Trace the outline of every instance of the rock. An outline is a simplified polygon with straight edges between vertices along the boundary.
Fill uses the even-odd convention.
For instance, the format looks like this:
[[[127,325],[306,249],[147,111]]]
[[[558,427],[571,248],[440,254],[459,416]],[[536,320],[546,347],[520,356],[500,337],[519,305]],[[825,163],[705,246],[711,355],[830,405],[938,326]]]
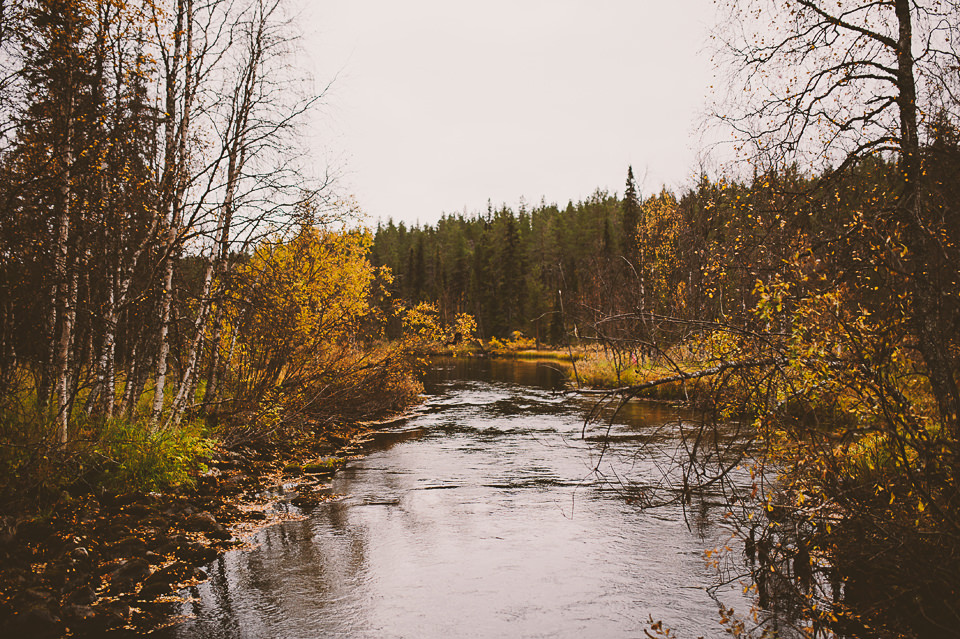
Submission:
[[[62,634],[63,627],[59,617],[55,615],[48,606],[38,605],[31,607],[12,618],[2,635],[10,637],[29,637],[33,639],[43,639],[57,637]]]
[[[198,543],[194,543],[186,547],[179,549],[176,555],[179,559],[197,566],[207,564],[214,560],[218,556],[218,552],[214,549]]]
[[[349,443],[351,439],[332,433],[327,433],[326,437],[329,442],[335,445],[343,445]]]
[[[207,537],[214,540],[223,541],[228,541],[233,539],[233,535],[225,528],[221,527],[221,530],[205,533]]]
[[[88,585],[84,585],[72,592],[67,599],[68,602],[73,604],[86,605],[94,603],[97,599],[97,596],[94,590]]]
[[[313,508],[328,500],[328,496],[326,493],[316,492],[311,492],[307,493],[303,493],[292,499],[291,504],[300,508]]]
[[[101,541],[106,542],[111,542],[118,541],[130,535],[130,529],[127,524],[116,521],[112,521],[107,525],[98,529]]]
[[[76,547],[71,550],[67,553],[67,557],[75,561],[80,562],[85,562],[89,561],[89,551],[84,547]]]
[[[74,569],[70,574],[68,580],[63,588],[63,592],[72,592],[90,584],[91,580],[90,575],[86,570],[78,569]]]
[[[134,558],[125,562],[110,575],[111,581],[110,591],[115,594],[133,589],[135,585],[142,581],[152,573],[149,564],[143,558]]]
[[[242,490],[243,478],[239,475],[227,477],[223,478],[222,477],[219,483],[219,489],[222,494],[234,494],[239,492]]]
[[[16,538],[16,521],[14,517],[9,515],[0,516],[0,544],[9,544],[14,542]]]
[[[139,594],[141,599],[148,600],[167,594],[175,590],[176,586],[191,580],[204,580],[208,577],[205,572],[185,562],[178,561],[151,575],[145,582]]]
[[[154,548],[155,552],[160,555],[169,555],[175,552],[176,549],[182,545],[189,544],[192,540],[185,536],[181,535],[177,535],[172,537],[164,539],[157,539],[158,543]]]
[[[188,580],[196,569],[192,566],[182,561],[177,561],[151,575],[143,584],[148,585],[158,583],[165,583],[169,585],[178,583]]]
[[[98,566],[97,571],[100,574],[108,574],[117,571],[125,562],[121,559],[116,559],[111,561],[106,562]]]
[[[125,625],[130,621],[132,614],[132,608],[127,604],[120,601],[115,601],[93,607],[97,616],[96,619],[99,625],[105,628],[113,628]]]
[[[219,483],[219,476],[200,476],[196,483],[198,492],[202,495],[212,495],[216,493]]]
[[[53,594],[44,589],[34,588],[28,588],[17,595],[16,599],[19,608],[26,609],[37,606],[41,606],[51,604],[54,599]]]
[[[17,539],[22,543],[41,543],[47,541],[55,532],[53,525],[48,522],[37,520],[21,522],[17,528]]]
[[[167,517],[187,517],[197,512],[197,510],[192,503],[184,499],[180,499],[169,502],[162,511],[162,514]]]
[[[172,593],[174,589],[172,585],[164,582],[156,582],[151,584],[145,584],[140,590],[138,594],[138,598],[145,601],[149,601]]]
[[[143,557],[147,551],[146,543],[141,539],[135,536],[128,536],[121,539],[110,547],[110,553],[116,557]]]
[[[127,493],[116,495],[105,493],[101,500],[106,505],[112,507],[121,507],[128,506],[143,499],[144,495],[137,493]]]
[[[205,511],[194,514],[186,519],[185,526],[188,530],[206,533],[209,537],[220,539],[229,539],[231,535],[210,513]]]
[[[55,563],[49,564],[43,574],[44,578],[48,583],[56,588],[61,588],[66,584],[71,568],[63,563],[59,562]]]
[[[64,619],[68,624],[83,623],[92,621],[96,616],[96,611],[90,605],[71,604],[64,607],[61,611]]]
[[[185,522],[185,526],[188,530],[195,531],[206,531],[214,529],[219,525],[215,518],[209,513],[204,511],[189,516]]]
[[[150,574],[149,564],[143,558],[132,558],[121,565],[117,570],[112,573],[111,578],[122,578],[140,580],[144,578]]]
[[[168,541],[157,549],[157,554],[169,555],[173,555],[178,559],[193,565],[202,565],[211,562],[218,556],[217,550],[183,536],[177,536]]]
[[[225,519],[229,521],[235,521],[243,517],[243,512],[235,504],[223,504],[219,510],[217,516],[221,521]]]
[[[344,464],[344,460],[336,457],[330,457],[312,461],[304,464],[303,471],[305,474],[329,477],[335,474],[338,469]]]
[[[121,509],[124,514],[130,515],[136,518],[141,519],[152,512],[152,508],[144,504],[135,503],[124,507]]]

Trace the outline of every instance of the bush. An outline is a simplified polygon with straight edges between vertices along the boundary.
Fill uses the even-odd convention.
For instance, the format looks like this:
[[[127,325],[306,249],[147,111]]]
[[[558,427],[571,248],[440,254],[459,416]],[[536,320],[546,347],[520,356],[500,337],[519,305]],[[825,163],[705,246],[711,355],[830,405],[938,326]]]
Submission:
[[[41,508],[57,500],[65,489],[73,491],[99,489],[115,492],[144,492],[184,485],[192,485],[194,473],[205,470],[204,461],[212,453],[214,442],[207,438],[204,426],[196,421],[165,429],[155,429],[143,421],[75,419],[71,428],[75,435],[67,446],[61,446],[54,435],[56,430],[53,420],[8,413],[0,417],[0,501],[5,507]]]
[[[199,422],[185,422],[177,426],[160,429],[151,428],[147,423],[113,419],[104,423],[99,435],[88,454],[88,466],[99,474],[98,483],[108,490],[117,491],[149,491],[181,485],[192,485],[194,473],[205,470],[204,460],[209,458],[216,443],[207,437],[205,427]]]

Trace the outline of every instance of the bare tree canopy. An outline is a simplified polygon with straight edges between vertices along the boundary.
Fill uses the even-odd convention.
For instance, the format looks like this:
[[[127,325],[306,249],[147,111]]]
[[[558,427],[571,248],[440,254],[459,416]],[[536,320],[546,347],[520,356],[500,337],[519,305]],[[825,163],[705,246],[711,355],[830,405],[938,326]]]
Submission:
[[[918,133],[942,111],[957,115],[960,59],[957,36],[960,25],[960,5],[951,1],[912,2],[908,0],[823,2],[819,0],[725,2],[726,21],[715,31],[717,63],[730,77],[728,92],[715,115],[736,132],[742,153],[768,167],[795,161],[817,168],[842,167],[866,155],[888,153],[915,154],[919,140]]]

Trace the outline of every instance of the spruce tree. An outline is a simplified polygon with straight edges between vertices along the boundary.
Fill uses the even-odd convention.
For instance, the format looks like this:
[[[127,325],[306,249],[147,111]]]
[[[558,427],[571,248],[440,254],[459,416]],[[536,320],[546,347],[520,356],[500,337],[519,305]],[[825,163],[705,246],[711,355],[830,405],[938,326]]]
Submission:
[[[622,222],[623,252],[625,257],[632,263],[636,264],[638,251],[638,230],[641,208],[633,173],[632,166],[628,166],[628,170],[622,208]]]

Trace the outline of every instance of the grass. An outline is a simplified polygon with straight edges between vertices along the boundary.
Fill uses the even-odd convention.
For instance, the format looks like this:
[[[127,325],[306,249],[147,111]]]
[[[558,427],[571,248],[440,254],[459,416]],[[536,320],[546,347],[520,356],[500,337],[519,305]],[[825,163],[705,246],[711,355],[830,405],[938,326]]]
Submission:
[[[29,376],[22,376],[26,381],[0,405],[0,504],[38,505],[59,499],[64,491],[97,489],[113,492],[146,492],[191,484],[197,472],[204,470],[204,461],[210,457],[216,444],[202,420],[185,421],[173,427],[159,428],[149,422],[152,393],[144,393],[131,418],[117,417],[109,419],[88,415],[84,410],[86,394],[77,397],[70,419],[68,444],[61,446],[53,407],[41,408]]]
[[[144,420],[130,421],[118,418],[106,420],[79,419],[70,426],[75,434],[67,445],[61,447],[55,438],[56,427],[53,421],[36,418],[24,421],[6,413],[0,420],[0,502],[55,499],[64,490],[100,488],[111,492],[145,492],[192,484],[193,475],[205,469],[204,462],[211,456],[215,445],[202,421],[190,421],[165,429],[157,429]]]
[[[492,355],[498,357],[522,359],[558,361],[576,361],[586,356],[587,351],[580,346],[572,349],[549,347],[542,347],[538,348],[535,340],[523,337],[515,332],[514,336],[505,340],[493,338],[485,342],[478,340],[474,340],[453,346],[436,344],[428,353],[435,356],[466,357],[474,357],[480,355]]]
[[[506,350],[497,352],[498,356],[522,359],[560,361],[564,362],[579,361],[585,357],[586,353],[582,351],[572,351],[557,349],[521,349],[519,350]]]
[[[303,472],[307,474],[331,474],[345,464],[345,460],[337,457],[330,457],[330,458],[315,460],[304,464],[302,468]]]
[[[577,376],[581,385],[601,389],[609,389],[636,385],[649,381],[678,375],[677,368],[663,361],[648,360],[642,363],[636,362],[624,365],[603,352],[592,352],[577,362]],[[687,382],[686,386],[680,382],[671,382],[654,387],[644,392],[643,397],[677,401],[690,399],[690,390],[697,387],[696,382]],[[692,371],[697,369],[691,362],[681,362],[677,364],[681,371]]]
[[[157,429],[142,421],[129,422],[121,419],[112,419],[104,422],[88,453],[88,466],[99,473],[98,484],[108,490],[122,492],[126,490],[149,491],[184,485],[191,485],[196,472],[205,470],[204,461],[211,457],[216,442],[208,436],[207,426],[200,421],[184,422],[174,427]]]

